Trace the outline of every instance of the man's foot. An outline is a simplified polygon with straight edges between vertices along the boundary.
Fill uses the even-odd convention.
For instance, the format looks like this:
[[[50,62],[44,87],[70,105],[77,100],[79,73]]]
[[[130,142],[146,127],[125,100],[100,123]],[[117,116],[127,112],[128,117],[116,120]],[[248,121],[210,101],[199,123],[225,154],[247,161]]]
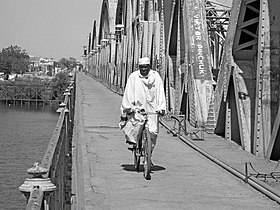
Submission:
[[[154,165],[152,161],[151,159],[151,166],[155,166]],[[145,160],[143,162],[145,165]]]
[[[126,140],[126,144],[127,143],[130,145],[135,145],[137,143],[135,142],[134,142]]]
[[[132,153],[134,149],[134,148],[135,147],[128,147],[128,151],[129,149]]]
[[[136,143],[131,146],[133,147],[128,147],[128,151],[129,149],[132,153],[136,148]]]

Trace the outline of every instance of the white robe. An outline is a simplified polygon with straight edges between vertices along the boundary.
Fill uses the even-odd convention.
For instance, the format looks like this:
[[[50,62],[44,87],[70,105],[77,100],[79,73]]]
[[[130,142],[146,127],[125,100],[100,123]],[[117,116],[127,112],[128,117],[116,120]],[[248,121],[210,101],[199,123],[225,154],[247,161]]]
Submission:
[[[164,89],[162,80],[158,72],[151,69],[147,77],[143,77],[139,70],[130,74],[127,82],[122,101],[121,108],[121,114],[123,115],[125,110],[135,107],[142,109],[145,109],[146,112],[154,112],[162,110],[166,111],[166,103]],[[158,130],[158,119],[156,115],[148,115],[148,123],[149,131],[157,136]]]

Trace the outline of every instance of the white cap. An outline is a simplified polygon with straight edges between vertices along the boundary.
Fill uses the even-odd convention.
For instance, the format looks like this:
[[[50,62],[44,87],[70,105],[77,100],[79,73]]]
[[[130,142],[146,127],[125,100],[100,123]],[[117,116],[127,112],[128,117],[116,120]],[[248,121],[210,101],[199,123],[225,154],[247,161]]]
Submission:
[[[142,57],[144,58],[140,58],[139,61],[139,65],[150,65],[150,59],[147,57]]]

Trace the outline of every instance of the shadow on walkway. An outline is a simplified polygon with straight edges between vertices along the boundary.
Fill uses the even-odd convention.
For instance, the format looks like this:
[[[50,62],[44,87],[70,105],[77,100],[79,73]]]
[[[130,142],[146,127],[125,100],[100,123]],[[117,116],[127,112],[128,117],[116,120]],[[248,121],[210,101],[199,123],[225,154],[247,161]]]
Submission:
[[[138,172],[135,168],[136,167],[132,164],[122,164],[121,166],[125,171]],[[151,167],[151,172],[156,171],[166,170],[166,168],[161,166],[155,165]],[[143,165],[140,165],[139,172],[143,172],[144,170]]]

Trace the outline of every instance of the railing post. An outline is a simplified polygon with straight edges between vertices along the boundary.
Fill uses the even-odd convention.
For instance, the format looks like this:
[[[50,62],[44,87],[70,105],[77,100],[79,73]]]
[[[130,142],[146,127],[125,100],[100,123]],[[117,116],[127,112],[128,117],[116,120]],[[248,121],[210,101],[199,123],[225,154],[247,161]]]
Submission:
[[[72,114],[72,110],[73,104],[72,105],[73,101],[72,99],[73,97],[73,86],[70,84],[68,87],[70,93],[69,100],[69,104],[70,118],[70,122],[72,122],[72,116],[71,118]]]
[[[39,162],[35,162],[32,168],[31,168],[26,171],[34,177],[30,178],[26,178],[26,179],[23,184],[19,187],[19,190],[26,196],[28,205],[26,209],[34,209],[42,210],[40,209],[49,210],[49,205],[48,198],[51,192],[55,191],[56,190],[56,186],[51,182],[50,178],[45,178],[42,176],[48,172],[48,170],[44,168],[43,168]],[[41,208],[42,202],[42,200],[44,204],[44,208]]]
[[[63,102],[62,101],[59,105],[59,108],[55,111],[60,114],[62,110],[66,107],[66,104]]]
[[[69,114],[71,117],[71,99],[70,101],[71,97],[70,89],[67,88],[64,93],[63,95],[65,96],[66,100],[65,101],[68,106],[68,109],[70,113]],[[70,117],[70,121],[71,123],[71,119]]]

